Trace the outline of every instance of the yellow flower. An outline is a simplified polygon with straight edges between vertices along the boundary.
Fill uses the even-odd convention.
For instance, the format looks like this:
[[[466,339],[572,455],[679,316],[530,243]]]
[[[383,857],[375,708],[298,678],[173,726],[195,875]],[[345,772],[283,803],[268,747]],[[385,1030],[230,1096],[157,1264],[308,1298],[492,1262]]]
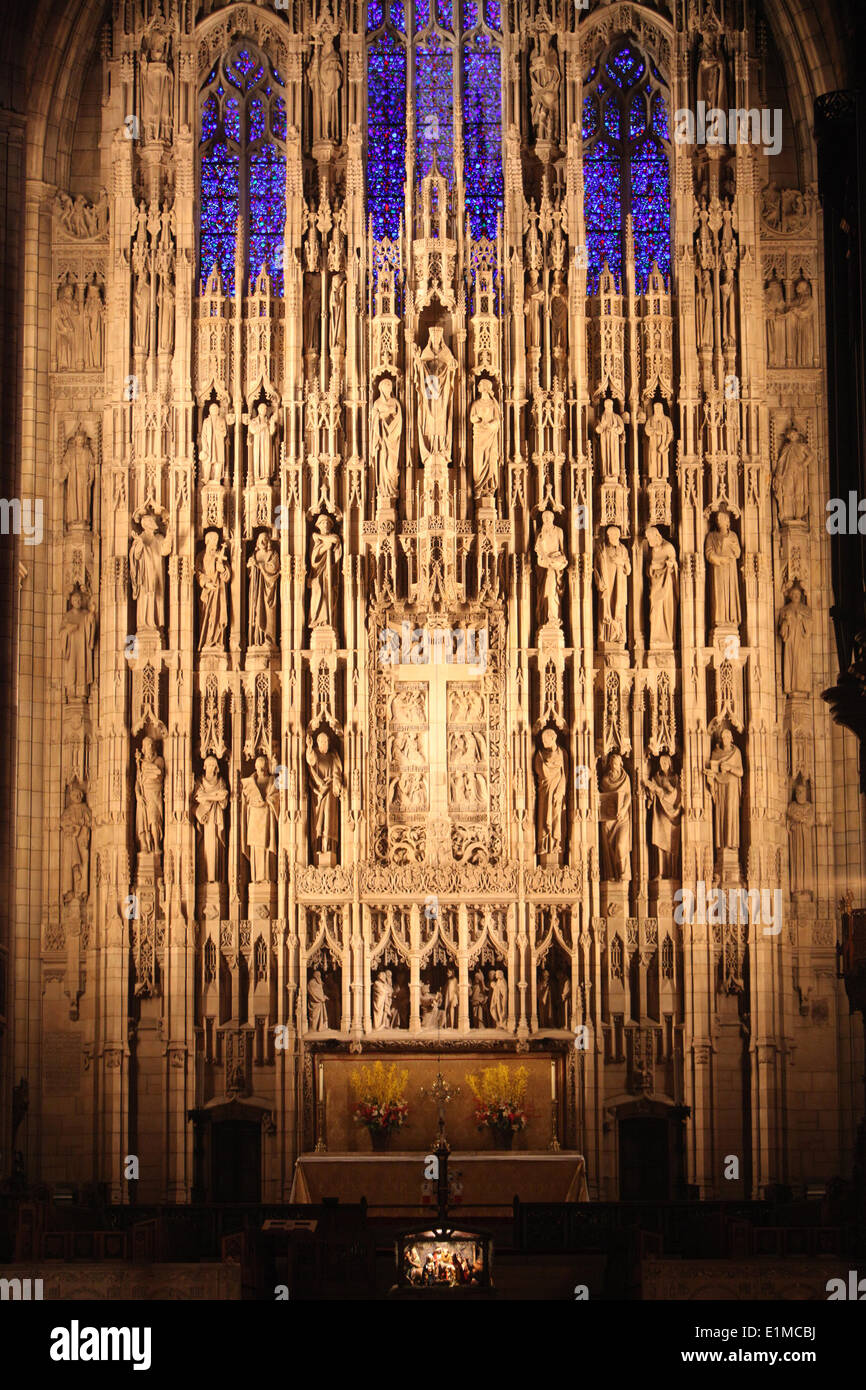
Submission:
[[[372,1066],[364,1065],[352,1071],[350,1077],[351,1085],[358,1100],[382,1105],[401,1100],[408,1081],[408,1069],[400,1070],[393,1062],[387,1069],[382,1061],[378,1060]]]
[[[503,1063],[481,1069],[480,1077],[475,1074],[467,1074],[465,1078],[476,1100],[490,1107],[501,1105],[520,1106],[525,1098],[528,1078],[527,1068],[523,1066],[512,1069]]]

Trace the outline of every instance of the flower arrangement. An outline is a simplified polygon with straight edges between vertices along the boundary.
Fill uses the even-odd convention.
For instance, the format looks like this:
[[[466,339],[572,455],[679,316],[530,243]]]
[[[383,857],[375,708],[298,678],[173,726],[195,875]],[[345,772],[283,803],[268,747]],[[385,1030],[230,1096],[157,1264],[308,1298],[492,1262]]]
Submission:
[[[520,1066],[513,1070],[503,1063],[481,1069],[480,1076],[467,1073],[466,1080],[475,1099],[475,1119],[478,1129],[482,1131],[486,1127],[502,1138],[509,1139],[527,1127],[530,1117],[529,1111],[525,1104],[528,1075],[527,1068]]]
[[[372,1135],[387,1136],[406,1123],[409,1107],[403,1095],[408,1079],[408,1070],[399,1070],[395,1063],[386,1068],[382,1061],[376,1061],[373,1065],[361,1067],[351,1072],[350,1081],[357,1100],[353,1113],[355,1122],[366,1126]]]

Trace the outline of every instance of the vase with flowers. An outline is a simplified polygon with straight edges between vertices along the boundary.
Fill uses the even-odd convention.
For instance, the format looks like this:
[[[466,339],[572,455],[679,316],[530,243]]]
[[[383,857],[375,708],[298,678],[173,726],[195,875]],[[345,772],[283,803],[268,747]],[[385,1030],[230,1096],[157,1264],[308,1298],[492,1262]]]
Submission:
[[[409,1070],[400,1070],[394,1063],[386,1068],[382,1061],[377,1061],[371,1066],[364,1065],[352,1071],[350,1079],[356,1098],[353,1114],[355,1123],[365,1126],[369,1132],[374,1152],[388,1150],[393,1133],[406,1123],[410,1111],[404,1095]]]
[[[505,1062],[481,1069],[480,1074],[467,1074],[466,1079],[475,1100],[475,1122],[480,1131],[488,1129],[497,1148],[511,1149],[515,1135],[527,1127],[530,1117],[526,1101],[528,1074],[526,1067],[509,1068]]]

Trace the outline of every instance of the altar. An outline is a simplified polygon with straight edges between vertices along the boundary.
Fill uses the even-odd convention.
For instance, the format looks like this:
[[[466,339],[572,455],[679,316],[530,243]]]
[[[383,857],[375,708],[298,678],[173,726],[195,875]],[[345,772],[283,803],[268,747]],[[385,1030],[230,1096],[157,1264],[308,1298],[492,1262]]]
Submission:
[[[574,1152],[453,1152],[449,1156],[448,1168],[452,1196],[449,1206],[451,1217],[495,1217],[511,1215],[513,1200],[550,1203],[588,1201],[584,1156]],[[371,1215],[423,1216],[435,1209],[435,1184],[424,1178],[425,1155],[417,1152],[365,1153],[306,1153],[297,1158],[290,1202],[316,1205],[326,1199],[337,1199],[342,1203],[358,1203],[365,1198]]]

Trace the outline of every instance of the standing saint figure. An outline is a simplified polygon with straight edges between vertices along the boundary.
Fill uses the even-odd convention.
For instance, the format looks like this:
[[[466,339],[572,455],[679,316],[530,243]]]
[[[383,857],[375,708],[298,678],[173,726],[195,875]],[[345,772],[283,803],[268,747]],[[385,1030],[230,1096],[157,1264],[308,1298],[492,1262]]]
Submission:
[[[163,536],[158,530],[158,517],[151,512],[145,512],[140,519],[141,533],[133,538],[130,549],[130,574],[132,595],[137,605],[137,627],[141,630],[159,630],[164,624],[164,558],[171,552],[172,546],[171,538],[167,535]]]
[[[657,527],[649,526],[646,532],[646,540],[649,548],[647,572],[649,583],[649,648],[670,648],[674,645],[677,593],[677,562],[676,551],[672,543],[663,538]]]
[[[269,773],[267,760],[261,753],[255,760],[253,773],[242,779],[242,850],[250,865],[250,884],[260,884],[272,881],[271,861],[276,852],[279,811],[279,799],[274,777]]]
[[[265,532],[261,532],[257,539],[253,555],[248,559],[249,583],[248,635],[249,645],[256,647],[277,647],[277,599],[280,571],[280,558],[270,536]]]
[[[567,781],[565,755],[558,742],[554,728],[545,728],[541,735],[541,747],[536,753],[532,763],[537,785],[537,843],[539,856],[543,856],[546,862],[558,863],[561,857],[563,842],[563,814]]]
[[[812,367],[814,361],[814,301],[811,283],[801,275],[794,287],[794,297],[787,311],[788,345],[788,365]]]
[[[79,316],[75,287],[68,279],[60,287],[55,307],[55,318],[54,322],[56,366],[58,370],[76,369],[79,364],[80,353],[79,328]]]
[[[551,46],[551,36],[547,30],[542,30],[537,37],[535,49],[529,68],[532,118],[538,140],[554,140],[558,137],[559,117],[559,99],[561,76],[558,58]]]
[[[449,1028],[456,1028],[458,1023],[459,993],[457,976],[453,967],[447,967],[444,999],[444,1027]]]
[[[69,597],[70,608],[63,615],[60,628],[61,655],[63,666],[63,688],[67,698],[85,697],[93,680],[93,655],[95,632],[95,615],[85,604],[85,597],[77,584],[71,591]]]
[[[472,1027],[483,1028],[487,1027],[487,1008],[488,988],[482,970],[475,970],[470,993],[470,1015]]]
[[[339,55],[335,48],[335,35],[329,35],[324,40],[321,50],[317,47],[310,68],[309,78],[313,96],[314,110],[316,114],[317,134],[315,138],[333,141],[339,140],[339,95],[342,82],[342,66]]]
[[[799,583],[794,582],[789,589],[787,601],[780,614],[778,629],[783,645],[783,690],[786,695],[809,694],[811,686],[811,644],[812,614],[805,602],[805,595]]]
[[[606,480],[618,480],[621,474],[621,458],[625,435],[625,426],[623,420],[614,410],[613,398],[605,398],[602,415],[596,427],[600,450],[602,474]]]
[[[141,749],[136,755],[137,771],[135,788],[136,806],[136,828],[139,852],[155,854],[161,852],[164,822],[164,807],[163,790],[165,775],[165,761],[157,752],[152,738],[144,737]]]
[[[224,415],[217,402],[211,402],[208,408],[208,413],[202,424],[199,445],[199,461],[201,469],[201,481],[206,484],[221,484],[224,479],[226,461],[227,425],[234,423],[234,414]]]
[[[648,805],[652,811],[650,841],[656,852],[656,865],[658,879],[671,879],[677,876],[679,862],[682,809],[679,781],[672,769],[671,757],[665,753],[659,757],[656,775],[645,778],[644,786]]]
[[[101,292],[94,272],[93,279],[86,284],[84,294],[84,329],[85,367],[89,369],[102,369],[103,363],[104,335],[104,308]]]
[[[632,836],[631,815],[632,799],[631,784],[620,754],[612,750],[608,758],[607,767],[600,779],[600,804],[599,813],[602,871],[602,878],[609,881],[626,882],[631,879],[631,858]]]
[[[560,591],[562,581],[561,577],[567,566],[561,529],[555,525],[552,511],[546,509],[542,514],[542,525],[535,542],[536,563],[543,576],[539,576],[537,611],[537,620],[539,628],[549,623],[559,625],[561,621]]]
[[[323,981],[321,968],[315,967],[307,984],[307,998],[309,1027],[311,1031],[323,1031],[329,1029],[328,1006],[328,1001]]]
[[[766,319],[767,362],[770,367],[784,367],[786,359],[785,332],[785,316],[786,312],[783,288],[774,272],[766,286],[764,298],[764,308]]]
[[[707,111],[718,109],[724,110],[726,103],[726,82],[725,63],[718,31],[711,25],[703,34],[701,42],[701,54],[699,62],[697,83],[698,99],[705,103]]]
[[[160,29],[156,28],[151,31],[141,59],[141,90],[143,123],[149,140],[161,140],[170,137],[171,131],[173,77],[168,65],[168,38]]]
[[[491,1026],[495,1028],[505,1028],[507,1012],[506,983],[504,971],[500,969],[494,969],[491,976],[489,1008]]]
[[[483,377],[479,383],[478,394],[471,407],[469,420],[473,430],[473,483],[476,500],[496,493],[499,485],[499,444],[501,425],[501,410],[492,390],[492,381]]]
[[[345,326],[346,286],[345,275],[337,274],[332,277],[329,292],[329,347],[332,364],[336,363],[337,357],[345,351]]]
[[[310,552],[310,573],[309,577],[310,599],[309,624],[311,629],[324,626],[335,627],[338,587],[339,566],[342,556],[342,544],[339,536],[334,529],[331,517],[323,513],[316,520]]]
[[[228,621],[227,585],[232,577],[225,543],[218,548],[219,533],[215,528],[205,532],[205,547],[196,564],[196,573],[200,587],[200,626],[199,649],[223,648]]]
[[[742,757],[739,749],[734,743],[730,729],[725,728],[713,749],[705,771],[714,805],[714,836],[717,850],[738,850],[740,846],[740,803],[744,771]]]
[[[722,509],[716,513],[716,529],[709,532],[705,542],[705,556],[710,569],[710,609],[711,627],[730,625],[738,628],[741,620],[738,563],[741,553],[740,543],[736,535],[732,532],[730,514]]]
[[[376,477],[378,501],[380,505],[389,505],[397,495],[399,484],[398,464],[403,425],[403,414],[401,405],[393,394],[393,381],[385,376],[380,383],[377,397],[370,408],[370,449]]]
[[[663,403],[656,401],[653,406],[653,413],[645,426],[645,434],[647,442],[646,463],[648,479],[666,479],[669,472],[669,455],[673,437],[673,425],[665,411]]]
[[[627,579],[632,571],[628,552],[620,539],[620,528],[614,524],[605,527],[605,538],[596,548],[594,577],[599,596],[599,641],[624,644],[626,637],[626,613],[628,589]]]
[[[133,346],[136,354],[148,355],[150,340],[150,311],[151,283],[149,273],[145,270],[136,276],[134,295],[133,330]]]
[[[697,298],[698,346],[700,350],[712,350],[714,338],[713,323],[713,284],[711,270],[704,268],[699,271],[699,285]]]
[[[537,984],[537,1017],[539,1028],[553,1027],[553,1003],[549,970],[543,966],[539,972]]]
[[[75,433],[68,441],[58,471],[58,478],[66,483],[65,496],[65,518],[67,525],[76,524],[90,525],[91,515],[91,492],[95,474],[95,463],[91,442],[82,425],[79,425]]]
[[[270,484],[273,471],[273,455],[272,442],[277,428],[276,419],[269,414],[267,404],[261,401],[257,407],[256,416],[242,416],[243,422],[247,424],[250,470],[253,484]]]
[[[814,897],[815,873],[815,861],[813,832],[814,818],[814,808],[808,799],[808,788],[800,773],[793,784],[793,797],[788,807],[786,816],[789,839],[790,888],[793,894],[802,893]]]
[[[225,812],[229,797],[228,787],[220,773],[219,764],[215,756],[209,755],[204,759],[203,773],[195,787],[194,800],[194,815],[200,834],[200,864],[204,883],[222,883],[225,873]]]
[[[810,466],[814,463],[814,454],[795,425],[791,425],[784,433],[785,442],[780,450],[773,480],[773,489],[777,504],[780,524],[808,520],[808,487]]]
[[[390,1028],[390,1018],[393,995],[393,989],[389,978],[391,973],[383,969],[378,971],[372,986],[371,996],[372,1014],[372,1026],[374,1030]]]
[[[431,325],[429,332],[428,342],[422,352],[417,350],[414,361],[418,399],[419,444],[422,460],[426,464],[438,459],[447,462],[451,455],[453,385],[458,363],[443,338],[443,328],[439,325]]]
[[[333,867],[336,863],[339,834],[339,802],[344,790],[342,761],[337,750],[331,748],[328,733],[320,729],[316,736],[314,745],[312,735],[308,733],[306,739],[306,759],[314,801],[314,848],[318,866]]]
[[[74,898],[84,899],[88,896],[89,874],[89,855],[92,815],[84,800],[84,789],[76,778],[68,785],[66,806],[60,817],[61,843],[61,897],[64,904]]]

